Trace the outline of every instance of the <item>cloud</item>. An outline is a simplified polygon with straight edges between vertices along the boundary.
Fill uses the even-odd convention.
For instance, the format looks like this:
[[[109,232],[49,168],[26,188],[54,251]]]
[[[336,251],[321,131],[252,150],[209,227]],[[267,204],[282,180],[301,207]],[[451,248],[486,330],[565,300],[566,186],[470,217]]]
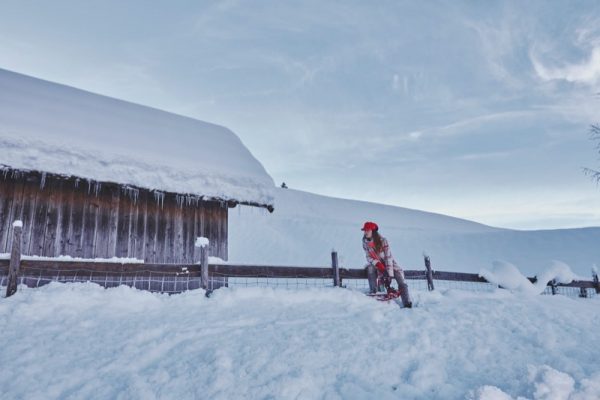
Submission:
[[[551,67],[544,65],[539,56],[533,51],[530,54],[531,61],[537,74],[541,79],[546,81],[555,80],[564,80],[568,82],[579,83],[594,86],[600,83],[600,46],[593,48],[588,58],[580,63],[568,64],[561,67]]]
[[[497,151],[493,152],[489,152],[471,153],[461,155],[454,158],[458,160],[469,161],[477,161],[496,158],[502,158],[507,157],[513,155],[516,151]]]
[[[484,114],[473,117],[463,119],[444,125],[423,129],[416,138],[427,137],[454,137],[471,135],[494,134],[498,131],[490,128],[501,122],[512,122],[534,116],[544,111],[524,110],[522,111],[512,111],[496,112]]]

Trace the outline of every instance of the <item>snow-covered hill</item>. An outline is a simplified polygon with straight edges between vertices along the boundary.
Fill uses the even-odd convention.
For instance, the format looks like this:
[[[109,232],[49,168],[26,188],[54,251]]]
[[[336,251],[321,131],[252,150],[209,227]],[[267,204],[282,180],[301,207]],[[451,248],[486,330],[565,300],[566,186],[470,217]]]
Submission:
[[[546,268],[556,259],[568,264],[574,272],[583,277],[590,277],[592,265],[600,263],[600,228],[589,228],[535,231],[519,231],[496,228],[461,219],[415,210],[372,203],[327,197],[290,189],[275,189],[275,212],[271,214],[249,207],[241,207],[230,211],[229,247],[230,261],[291,265],[330,265],[330,250],[337,249],[343,266],[358,268],[364,264],[364,257],[361,246],[362,233],[360,229],[364,221],[371,220],[379,224],[381,234],[389,239],[395,258],[407,269],[419,269],[423,267],[423,251],[430,255],[435,269],[469,272],[479,272],[481,268],[490,268],[494,260],[504,260],[516,265],[524,274],[533,275]]]

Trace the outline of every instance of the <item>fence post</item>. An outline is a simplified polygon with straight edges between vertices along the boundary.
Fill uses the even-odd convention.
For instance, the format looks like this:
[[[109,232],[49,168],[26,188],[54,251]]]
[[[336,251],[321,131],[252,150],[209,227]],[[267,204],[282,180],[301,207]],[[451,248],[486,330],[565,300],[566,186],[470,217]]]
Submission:
[[[22,221],[15,221],[13,224],[13,237],[8,279],[7,286],[6,297],[12,296],[17,290],[18,279],[20,266],[21,254],[21,247],[22,225]]]
[[[426,269],[426,276],[428,285],[428,289],[429,291],[433,291],[434,289],[433,276],[430,259],[428,255],[424,255],[424,261]]]
[[[212,291],[209,287],[209,278],[208,267],[209,249],[208,247],[209,243],[207,238],[197,237],[195,244],[195,251],[199,251],[201,272],[200,276],[201,280],[200,287],[206,291],[206,297],[209,297]]]
[[[338,259],[338,255],[336,251],[334,249],[331,254],[332,261],[333,277],[333,281],[334,287],[341,287],[341,281],[339,271]]]
[[[552,295],[556,295],[557,293],[557,284],[555,279],[553,279],[547,284],[551,287]]]
[[[600,283],[597,271],[595,270],[593,270],[593,279],[595,290],[597,294],[600,294]]]
[[[586,298],[588,297],[587,293],[587,289],[583,287],[580,287],[580,291],[579,296],[581,298]]]
[[[209,287],[208,259],[209,253],[208,246],[203,246],[200,248],[201,254],[201,282],[202,286],[206,291],[206,297],[209,297],[212,291]]]

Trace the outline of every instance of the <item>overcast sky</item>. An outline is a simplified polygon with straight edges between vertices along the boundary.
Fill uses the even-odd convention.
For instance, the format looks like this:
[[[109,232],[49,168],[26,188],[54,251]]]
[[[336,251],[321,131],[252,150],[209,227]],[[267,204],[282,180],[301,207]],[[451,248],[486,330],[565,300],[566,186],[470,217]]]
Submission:
[[[497,226],[524,229],[600,226],[600,188],[581,172],[583,167],[600,168],[597,152],[588,137],[589,125],[600,121],[600,3],[593,1],[435,2],[405,1],[165,1],[0,1],[0,67],[223,125],[233,129],[279,185],[284,180],[289,187],[327,195],[371,201],[448,214]]]

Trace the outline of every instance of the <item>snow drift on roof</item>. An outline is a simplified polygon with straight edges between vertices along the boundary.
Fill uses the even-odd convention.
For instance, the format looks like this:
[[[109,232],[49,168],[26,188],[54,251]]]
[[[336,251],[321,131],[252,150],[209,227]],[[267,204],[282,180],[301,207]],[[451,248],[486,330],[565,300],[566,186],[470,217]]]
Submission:
[[[226,128],[190,118],[96,94],[0,69],[0,163],[16,169],[35,170],[132,185],[169,192],[184,193],[265,206],[273,206],[273,180],[234,133]]]

